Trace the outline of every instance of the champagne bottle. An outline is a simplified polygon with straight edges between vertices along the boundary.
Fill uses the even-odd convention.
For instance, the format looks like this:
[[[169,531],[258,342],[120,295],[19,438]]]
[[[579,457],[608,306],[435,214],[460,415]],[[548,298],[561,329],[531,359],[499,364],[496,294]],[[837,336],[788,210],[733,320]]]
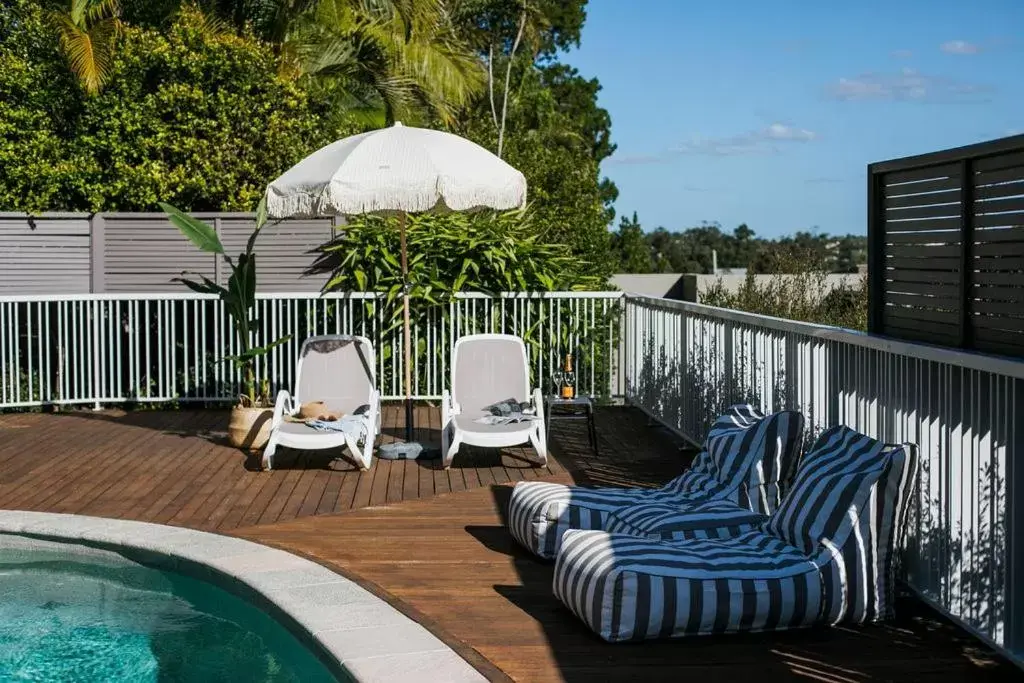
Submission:
[[[570,353],[566,354],[562,376],[562,384],[560,392],[561,398],[566,399],[571,399],[575,398],[575,375],[573,367],[573,355]]]

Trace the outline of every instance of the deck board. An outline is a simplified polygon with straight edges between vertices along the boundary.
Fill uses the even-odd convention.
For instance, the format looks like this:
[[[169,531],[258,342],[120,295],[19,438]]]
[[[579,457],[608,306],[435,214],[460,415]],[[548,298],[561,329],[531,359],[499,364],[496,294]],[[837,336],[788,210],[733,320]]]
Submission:
[[[513,543],[501,519],[512,483],[526,478],[608,485],[653,486],[683,471],[693,454],[663,429],[651,426],[639,411],[605,407],[597,412],[601,455],[592,454],[583,422],[555,422],[551,431],[552,454],[546,467],[538,467],[529,448],[495,450],[464,447],[447,472],[436,461],[378,460],[364,473],[340,453],[281,451],[273,471],[261,472],[258,457],[245,455],[225,444],[226,411],[82,411],[0,414],[0,508],[54,511],[149,521],[232,534],[284,548],[329,565],[357,580],[430,628],[493,680],[550,681],[610,681],[704,679],[833,681],[839,683],[881,680],[1017,680],[1021,672],[913,599],[902,599],[897,622],[880,626],[628,645],[607,645],[595,637],[551,596],[551,565],[535,561]],[[416,437],[425,443],[440,444],[440,411],[419,405]],[[389,405],[382,416],[383,442],[404,437],[402,406]]]
[[[554,457],[548,467],[535,467],[525,448],[490,450],[466,447],[448,472],[435,461],[375,460],[372,469],[363,473],[341,450],[322,452],[281,449],[273,471],[261,471],[259,456],[244,454],[226,445],[227,411],[218,410],[142,411],[80,411],[0,414],[0,508],[41,510],[143,520],[221,532],[237,528],[379,506],[513,480],[526,470],[533,476],[548,476],[561,470]],[[439,445],[440,411],[427,406],[417,406],[417,439]],[[383,443],[405,436],[401,406],[386,406],[382,419]]]
[[[512,542],[501,519],[510,486],[498,485],[350,513],[235,530],[236,535],[298,553],[333,567],[361,581],[418,620],[459,651],[487,660],[514,681],[641,681],[718,680],[824,681],[854,683],[882,680],[945,681],[1019,680],[1020,671],[992,655],[986,648],[909,596],[899,599],[896,622],[859,628],[816,629],[777,634],[728,636],[639,644],[606,644],[591,633],[551,595],[552,565],[535,560]],[[571,481],[565,473],[552,479]]]

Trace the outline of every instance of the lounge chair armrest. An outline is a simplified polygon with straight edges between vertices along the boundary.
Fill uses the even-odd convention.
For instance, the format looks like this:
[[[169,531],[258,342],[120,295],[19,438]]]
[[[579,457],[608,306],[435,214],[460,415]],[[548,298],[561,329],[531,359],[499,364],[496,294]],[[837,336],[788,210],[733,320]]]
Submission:
[[[293,401],[288,390],[280,390],[277,395],[276,399],[272,425],[272,429],[276,429],[283,421],[285,416],[294,413]]]
[[[543,391],[538,387],[532,391],[532,405],[535,411],[535,414],[542,418],[544,417]]]
[[[444,390],[442,396],[441,408],[442,416],[442,428],[448,425],[448,424],[452,418],[460,413],[459,407],[455,405],[452,395],[448,390]]]

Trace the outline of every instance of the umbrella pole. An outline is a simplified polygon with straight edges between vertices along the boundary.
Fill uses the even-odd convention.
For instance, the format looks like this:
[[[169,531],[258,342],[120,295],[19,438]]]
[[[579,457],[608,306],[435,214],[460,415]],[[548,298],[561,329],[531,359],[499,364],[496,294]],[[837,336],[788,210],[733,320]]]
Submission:
[[[406,214],[403,210],[399,215],[401,260],[403,287],[404,344],[404,376],[405,404],[406,442],[412,442],[414,427],[412,393],[412,356],[410,310],[410,305],[408,283],[408,267],[406,237]]]

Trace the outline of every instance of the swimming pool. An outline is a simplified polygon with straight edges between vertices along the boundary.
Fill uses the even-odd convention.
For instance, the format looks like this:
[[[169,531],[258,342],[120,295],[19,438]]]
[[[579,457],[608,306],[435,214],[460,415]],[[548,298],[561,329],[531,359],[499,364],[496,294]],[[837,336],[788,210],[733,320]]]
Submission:
[[[156,682],[243,681],[250,683],[322,683],[353,680],[332,670],[280,623],[253,604],[209,582],[171,570],[146,566],[110,550],[7,536],[0,545],[0,681]]]

